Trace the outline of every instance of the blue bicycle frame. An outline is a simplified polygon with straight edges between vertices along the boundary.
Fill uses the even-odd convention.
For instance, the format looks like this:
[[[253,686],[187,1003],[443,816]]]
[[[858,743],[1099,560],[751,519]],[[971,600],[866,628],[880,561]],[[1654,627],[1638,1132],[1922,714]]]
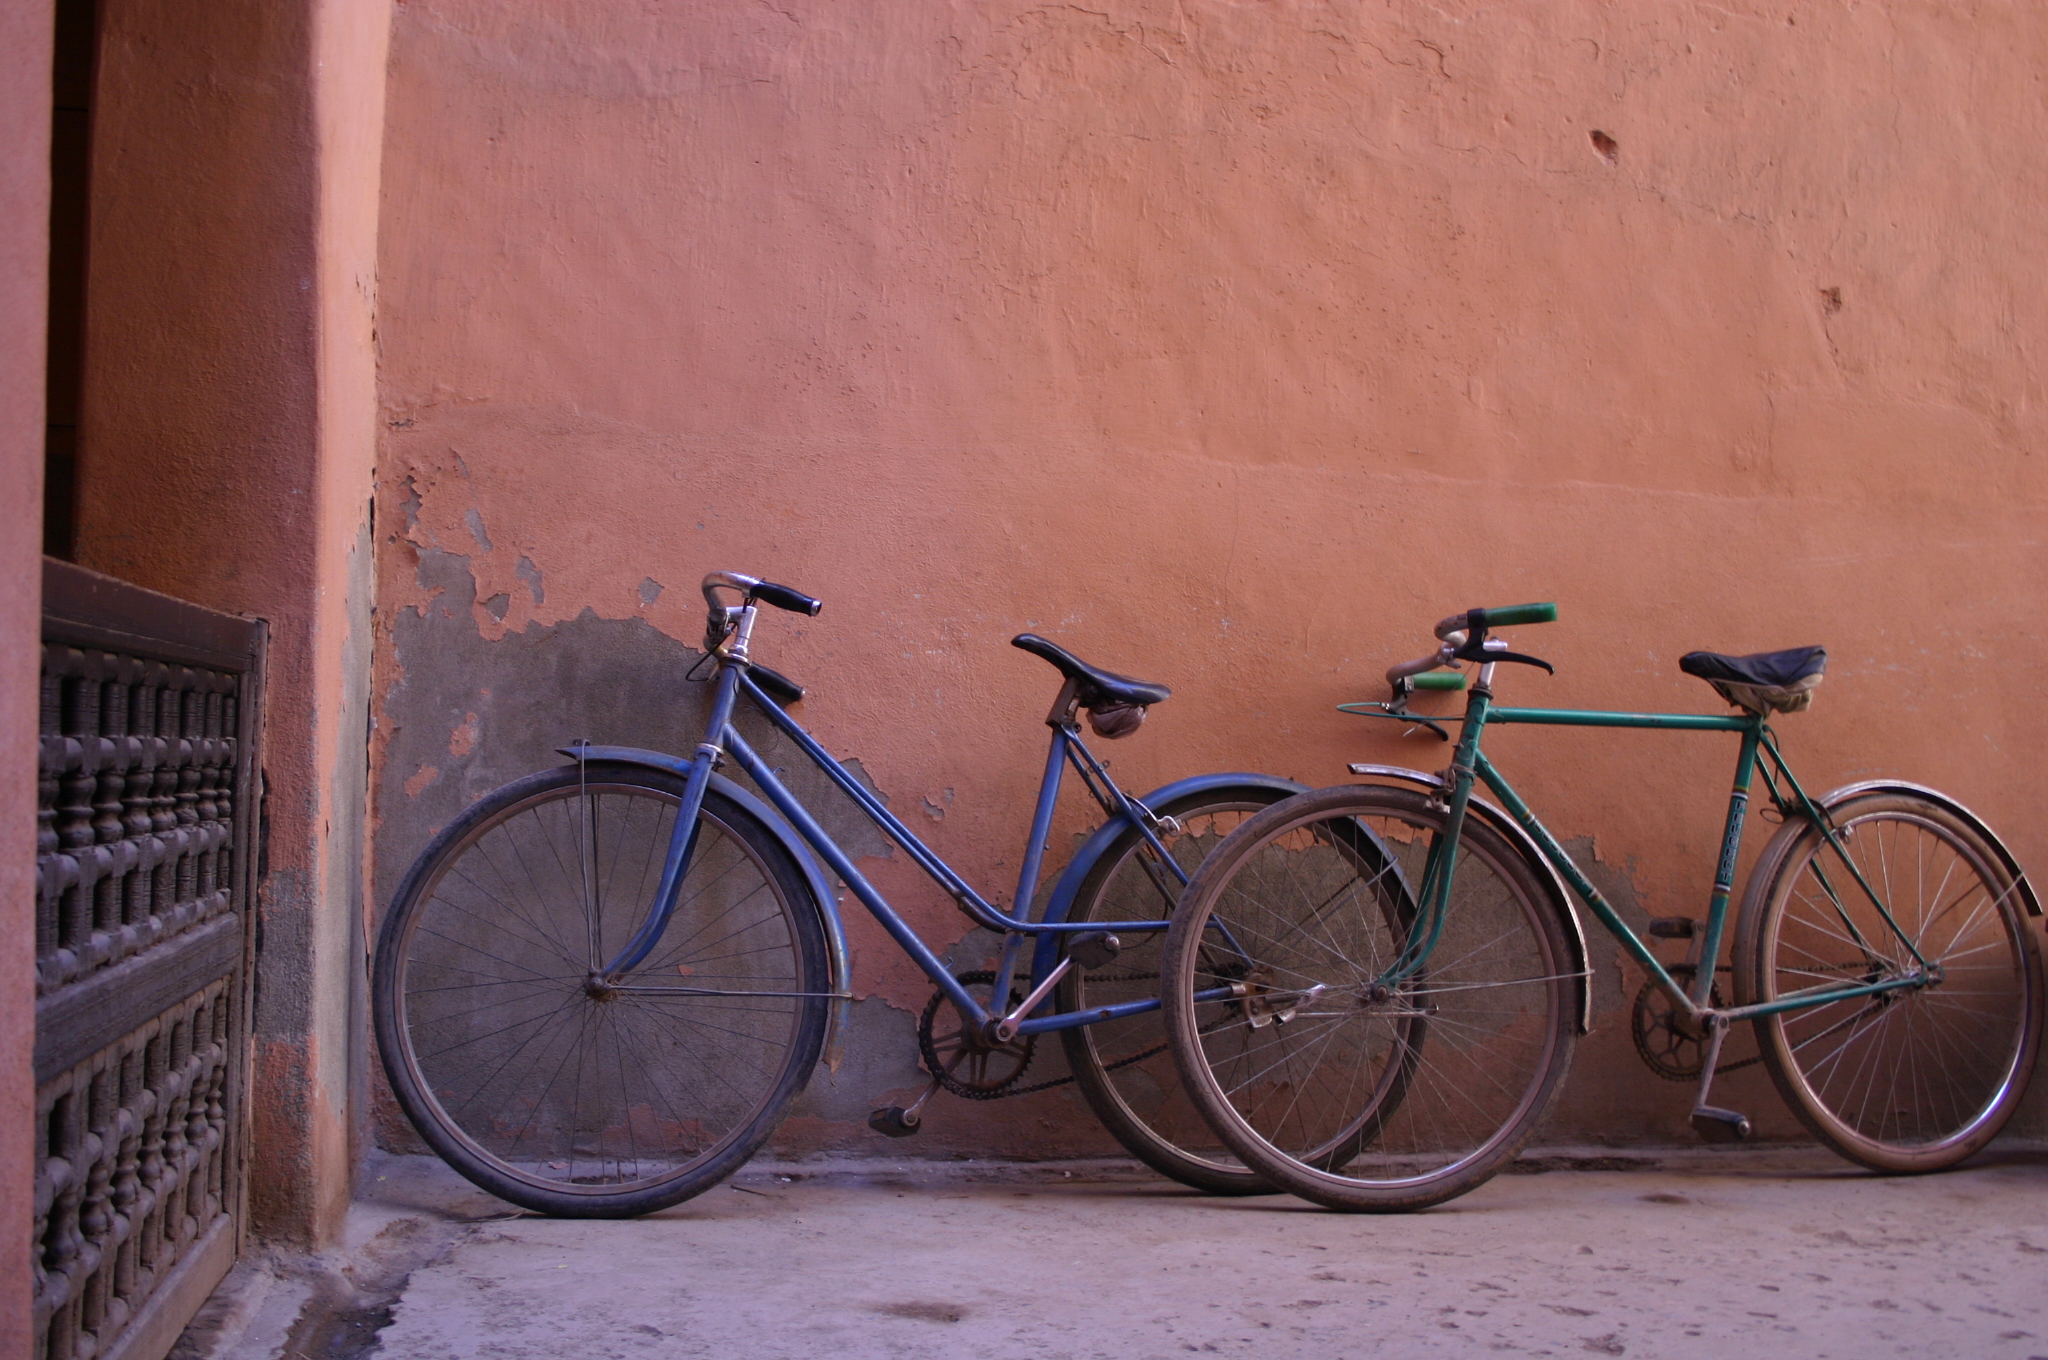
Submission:
[[[699,810],[715,768],[729,755],[892,937],[974,1026],[985,1027],[1004,1021],[968,991],[737,731],[731,718],[743,695],[976,922],[1006,938],[994,976],[1006,977],[1016,964],[1024,939],[1082,932],[1139,933],[1164,931],[1167,920],[1072,922],[1023,918],[1035,896],[1066,766],[1071,764],[1111,817],[1137,830],[1157,860],[1184,886],[1188,877],[1161,841],[1152,812],[1116,786],[1069,721],[1056,721],[1019,876],[1014,917],[993,906],[856,779],[754,679],[747,661],[722,655],[705,737],[692,760],[661,877],[647,917],[618,955],[601,970],[607,981],[623,975],[651,953],[673,917],[692,856]],[[1065,1029],[1157,1010],[1157,998],[1032,1018],[1070,963],[1043,949],[1034,957],[1029,994],[1011,1018],[1017,1021],[1004,1037]],[[1074,685],[1069,682],[1054,710],[1070,709]],[[1231,989],[1221,988],[1198,999],[1220,999]],[[752,618],[746,618],[738,633],[744,639]]]

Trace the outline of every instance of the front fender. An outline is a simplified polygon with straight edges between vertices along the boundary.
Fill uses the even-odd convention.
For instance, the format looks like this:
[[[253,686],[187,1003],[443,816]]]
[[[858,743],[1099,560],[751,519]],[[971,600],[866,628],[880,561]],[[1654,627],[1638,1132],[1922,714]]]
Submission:
[[[736,782],[714,773],[709,787],[758,818],[786,848],[806,878],[827,942],[833,1000],[823,1059],[828,1069],[836,1071],[842,1058],[851,1000],[850,955],[838,910],[836,893],[809,846],[769,804]],[[609,761],[656,769],[687,779],[694,764],[693,760],[661,752],[620,746],[592,745],[558,748],[558,753],[574,759]]]
[[[1042,919],[1047,922],[1067,921],[1082,883],[1129,826],[1123,819],[1113,818],[1097,829],[1076,853],[1053,886]],[[1273,776],[1245,773],[1215,773],[1187,778],[1161,787],[1135,800],[1154,811],[1192,794],[1211,793],[1241,788],[1290,796],[1307,790],[1305,785]],[[1033,963],[1033,978],[1043,978],[1057,962],[1058,935],[1050,934],[1038,936]]]
[[[1593,987],[1584,931],[1574,897],[1532,837],[1502,809],[1474,793],[1467,808],[1522,851],[1532,866],[1540,869],[1542,878],[1569,926],[1568,944],[1571,948],[1579,993],[1579,1033],[1590,1033],[1592,1026]],[[1405,782],[1441,793],[1444,783],[1438,776],[1402,767],[1355,763],[1347,766],[1352,774]]]

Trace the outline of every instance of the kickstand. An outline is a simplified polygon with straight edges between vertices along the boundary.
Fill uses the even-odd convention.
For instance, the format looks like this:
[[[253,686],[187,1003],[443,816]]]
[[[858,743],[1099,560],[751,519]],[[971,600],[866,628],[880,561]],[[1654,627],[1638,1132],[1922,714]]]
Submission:
[[[1729,1023],[1723,1016],[1714,1015],[1709,1018],[1709,1040],[1698,1093],[1690,1118],[1691,1125],[1705,1141],[1712,1143],[1732,1143],[1746,1140],[1751,1136],[1752,1126],[1748,1118],[1739,1112],[1710,1105],[1708,1099]]]
[[[880,1108],[871,1112],[868,1122],[871,1129],[886,1136],[902,1138],[914,1135],[921,1127],[921,1109],[940,1088],[942,1084],[935,1078],[909,1107],[893,1106]]]

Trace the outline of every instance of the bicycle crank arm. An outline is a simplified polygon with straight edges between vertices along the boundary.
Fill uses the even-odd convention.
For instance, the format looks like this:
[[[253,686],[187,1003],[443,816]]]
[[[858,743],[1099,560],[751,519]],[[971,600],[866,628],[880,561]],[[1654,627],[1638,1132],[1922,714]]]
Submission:
[[[1020,1023],[1040,1004],[1072,967],[1099,968],[1114,960],[1120,951],[1120,942],[1115,935],[1097,931],[1076,935],[1069,943],[1067,955],[1011,1013],[991,1022],[990,1032],[997,1045],[1006,1044],[1016,1037]]]

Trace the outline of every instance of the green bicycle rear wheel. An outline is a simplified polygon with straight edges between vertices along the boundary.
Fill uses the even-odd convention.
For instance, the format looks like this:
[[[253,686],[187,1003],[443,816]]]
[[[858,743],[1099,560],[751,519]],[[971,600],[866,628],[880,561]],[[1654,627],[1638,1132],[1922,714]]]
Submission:
[[[1921,968],[1914,951],[1929,964],[1930,984],[1774,1014],[1754,1022],[1763,1059],[1786,1102],[1819,1140],[1848,1159],[1887,1173],[1927,1172],[1951,1166],[1982,1149],[2012,1116],[2032,1072],[2042,1024],[2043,982],[2038,947],[2007,860],[1977,827],[1937,801],[1908,792],[1881,791],[1848,798],[1828,808],[1843,852],[1890,910],[1890,922],[1818,830],[1808,823],[1788,823],[1774,838],[1749,880],[1735,952],[1740,1000],[1770,1002],[1817,986],[1870,984],[1913,975]]]

